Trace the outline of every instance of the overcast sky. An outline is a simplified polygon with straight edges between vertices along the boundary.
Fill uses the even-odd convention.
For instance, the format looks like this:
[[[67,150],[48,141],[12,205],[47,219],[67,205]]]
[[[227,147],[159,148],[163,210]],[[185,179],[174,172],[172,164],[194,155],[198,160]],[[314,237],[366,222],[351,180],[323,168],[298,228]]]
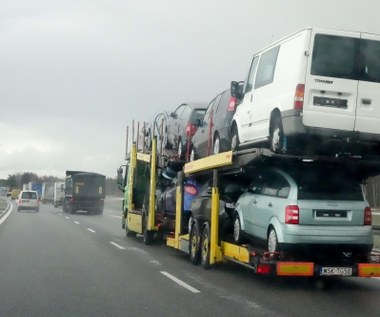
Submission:
[[[115,177],[117,167],[123,164],[125,149],[125,129],[133,121],[150,121],[155,114],[164,110],[174,110],[180,103],[188,101],[209,101],[218,93],[229,87],[231,80],[244,80],[253,52],[288,34],[309,26],[366,31],[380,34],[380,0],[353,1],[347,0],[171,0],[0,0],[0,178],[7,178],[9,174],[26,172],[63,177],[65,170],[80,170],[102,173],[109,177]]]

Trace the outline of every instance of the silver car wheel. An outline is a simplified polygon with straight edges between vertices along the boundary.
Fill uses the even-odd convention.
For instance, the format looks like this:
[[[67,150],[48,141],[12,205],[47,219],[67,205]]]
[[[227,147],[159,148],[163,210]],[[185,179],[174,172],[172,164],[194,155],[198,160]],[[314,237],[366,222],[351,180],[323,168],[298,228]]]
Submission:
[[[196,160],[195,159],[195,152],[193,148],[191,151],[189,160],[192,161]]]
[[[240,243],[241,241],[241,226],[240,219],[238,215],[237,214],[234,221],[233,230],[233,236],[235,243]]]
[[[182,144],[182,140],[180,140],[178,144],[178,158],[181,159],[182,157],[182,150],[183,146]]]
[[[220,150],[220,141],[219,136],[216,136],[214,141],[213,154],[219,154]]]
[[[271,252],[275,252],[277,251],[278,243],[276,231],[275,232],[274,228],[271,228],[268,237],[268,251]]]

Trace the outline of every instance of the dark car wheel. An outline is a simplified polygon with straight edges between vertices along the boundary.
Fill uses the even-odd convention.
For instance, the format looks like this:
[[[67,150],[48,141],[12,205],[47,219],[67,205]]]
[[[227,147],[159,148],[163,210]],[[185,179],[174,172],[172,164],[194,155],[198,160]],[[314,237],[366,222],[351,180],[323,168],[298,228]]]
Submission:
[[[208,269],[211,267],[210,260],[210,228],[208,222],[206,222],[203,227],[203,228],[201,236],[201,264],[204,269]]]
[[[267,240],[267,247],[269,252],[277,252],[278,250],[278,241],[276,232],[274,228],[272,226],[269,231],[269,232]]]
[[[280,117],[275,117],[273,120],[272,128],[270,132],[270,148],[272,152],[277,153],[281,152],[283,145],[284,136],[281,119]]]
[[[236,213],[234,218],[233,229],[233,238],[235,243],[239,244],[243,242],[241,225],[241,221],[238,213]]]
[[[231,144],[231,150],[233,151],[237,151],[239,146],[240,141],[239,140],[238,131],[236,125],[234,125],[232,129]]]
[[[198,222],[196,220],[192,225],[190,231],[190,240],[189,249],[190,259],[191,263],[195,265],[199,264],[201,257],[201,243],[200,245],[201,240]]]
[[[213,154],[220,154],[218,153],[222,152],[220,140],[220,138],[218,134],[215,134],[214,138],[213,147]]]
[[[153,243],[154,239],[154,237],[155,231],[151,230],[147,230],[148,217],[147,216],[143,216],[143,240],[145,245],[150,245]]]

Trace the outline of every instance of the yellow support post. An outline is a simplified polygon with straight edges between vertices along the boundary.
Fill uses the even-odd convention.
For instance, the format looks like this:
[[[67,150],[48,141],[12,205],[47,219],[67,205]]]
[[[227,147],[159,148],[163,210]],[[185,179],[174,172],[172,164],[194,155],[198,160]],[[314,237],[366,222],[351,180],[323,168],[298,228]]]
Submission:
[[[155,226],[155,200],[156,182],[156,178],[157,170],[156,172],[157,164],[157,156],[156,152],[157,146],[157,141],[156,137],[154,137],[152,145],[151,164],[150,179],[149,200],[149,208],[147,230],[157,230],[157,226]]]
[[[133,201],[133,196],[134,178],[137,161],[136,163],[136,154],[137,150],[136,145],[137,144],[133,143],[130,155],[130,161],[128,177],[128,213],[129,213],[133,210],[134,206]]]
[[[218,184],[218,174],[217,170],[213,170],[213,184],[212,193],[211,216],[211,230],[210,253],[210,266],[217,262],[221,262],[223,258],[221,250],[218,242],[219,232],[219,202],[220,200]]]
[[[183,187],[184,175],[182,171],[178,173],[176,192],[176,209],[175,230],[175,248],[179,249],[179,239],[181,232],[181,225],[183,209]]]

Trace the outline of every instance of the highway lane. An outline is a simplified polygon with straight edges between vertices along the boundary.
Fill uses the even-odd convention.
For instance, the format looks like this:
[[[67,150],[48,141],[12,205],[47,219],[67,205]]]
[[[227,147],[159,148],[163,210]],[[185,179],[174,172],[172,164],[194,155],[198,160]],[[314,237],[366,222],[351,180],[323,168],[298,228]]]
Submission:
[[[140,236],[134,239],[126,238],[120,224],[120,213],[117,201],[108,200],[103,216],[92,216],[84,214],[68,215],[50,205],[42,205],[40,213],[14,211],[4,224],[0,226],[0,316],[217,316],[359,316],[371,316],[380,310],[380,281],[376,279],[362,279],[356,278],[336,279],[331,282],[328,289],[322,290],[318,283],[309,279],[291,278],[278,279],[256,276],[249,270],[231,263],[220,264],[213,270],[205,271],[200,267],[191,265],[185,254],[157,243],[152,246],[145,246]]]

